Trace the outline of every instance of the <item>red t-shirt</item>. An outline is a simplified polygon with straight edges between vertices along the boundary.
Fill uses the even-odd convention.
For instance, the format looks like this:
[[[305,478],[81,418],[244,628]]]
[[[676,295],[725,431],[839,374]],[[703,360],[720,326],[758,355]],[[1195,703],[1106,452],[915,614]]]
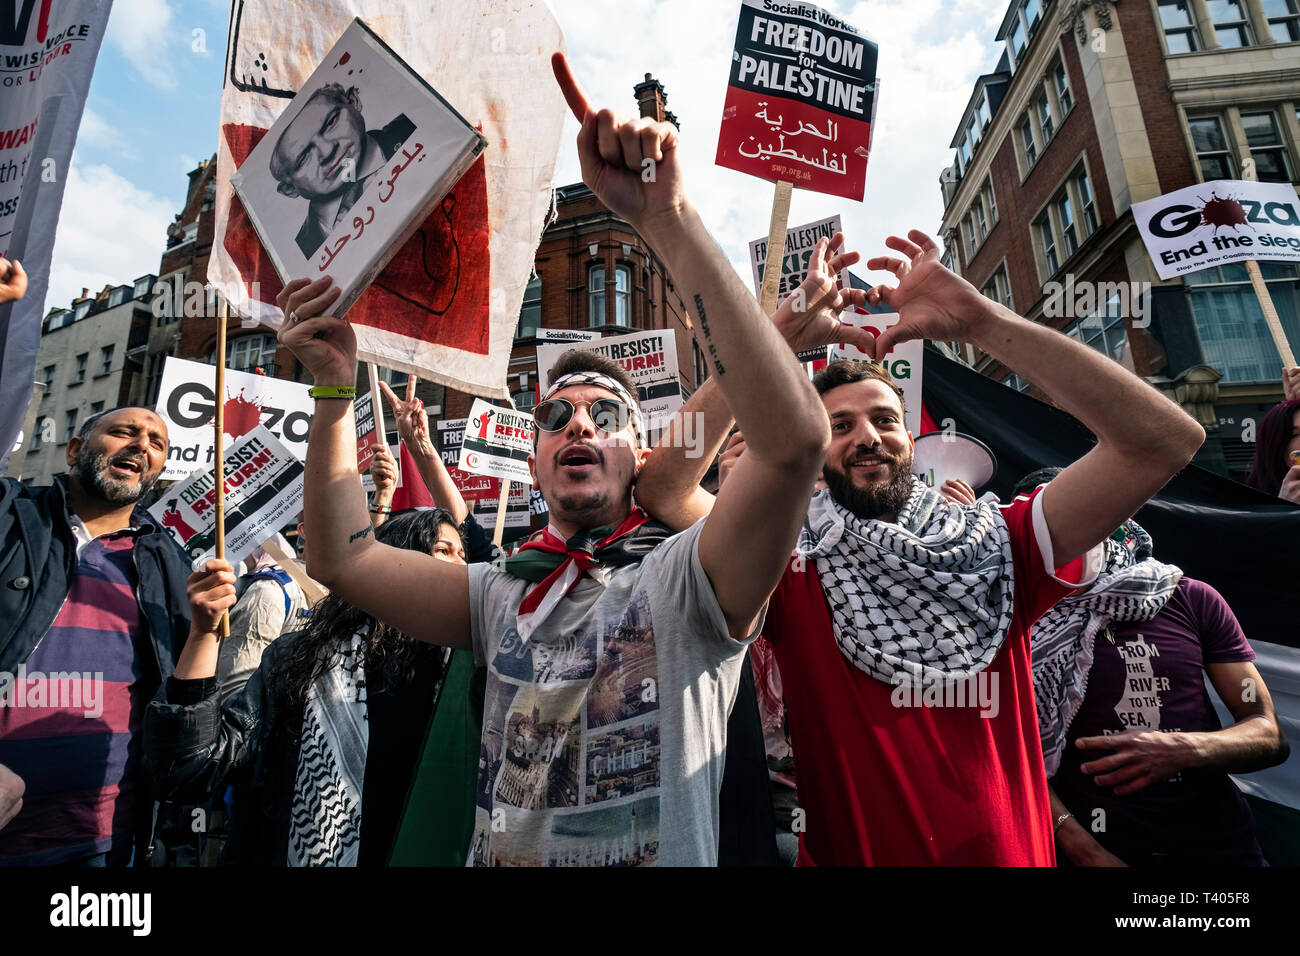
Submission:
[[[971,706],[921,706],[919,688],[906,707],[905,689],[874,679],[844,657],[834,639],[830,614],[813,560],[803,562],[801,572],[788,568],[771,600],[763,634],[776,650],[793,739],[799,807],[804,813],[800,860],[804,865],[1054,865],[1054,839],[1033,694],[1029,626],[1051,606],[1097,573],[1081,559],[1051,575],[1051,545],[1035,494],[1001,509],[1009,528],[1015,580],[1013,617],[1006,641],[978,684],[990,692],[982,702],[971,692]]]

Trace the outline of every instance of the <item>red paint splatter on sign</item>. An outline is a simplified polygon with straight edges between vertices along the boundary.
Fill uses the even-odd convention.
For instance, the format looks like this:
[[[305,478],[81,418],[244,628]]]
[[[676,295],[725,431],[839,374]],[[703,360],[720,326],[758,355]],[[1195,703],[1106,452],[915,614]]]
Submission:
[[[1209,201],[1203,201],[1201,213],[1201,226],[1213,226],[1215,234],[1220,227],[1226,228],[1230,227],[1236,229],[1247,224],[1246,212],[1240,202],[1231,198],[1220,198],[1213,192]]]
[[[345,52],[340,59],[337,66],[342,66],[349,62],[350,58],[350,52]]]
[[[247,434],[257,427],[261,420],[262,406],[244,399],[242,389],[240,395],[227,400],[224,405],[224,416],[223,427],[224,433],[232,439],[236,440]]]

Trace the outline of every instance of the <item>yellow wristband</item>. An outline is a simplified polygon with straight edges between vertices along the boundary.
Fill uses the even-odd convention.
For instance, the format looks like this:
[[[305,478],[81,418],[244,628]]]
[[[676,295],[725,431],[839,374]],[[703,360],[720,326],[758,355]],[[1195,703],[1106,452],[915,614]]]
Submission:
[[[313,399],[344,399],[350,401],[354,400],[356,395],[356,386],[344,386],[318,385],[310,388],[308,395]]]

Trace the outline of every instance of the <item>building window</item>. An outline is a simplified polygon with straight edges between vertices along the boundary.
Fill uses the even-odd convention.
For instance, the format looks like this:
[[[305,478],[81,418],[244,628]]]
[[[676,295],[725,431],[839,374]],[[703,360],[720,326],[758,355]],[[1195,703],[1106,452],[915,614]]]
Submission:
[[[267,334],[244,336],[233,340],[227,344],[226,367],[232,371],[253,372],[258,374],[275,375],[275,355],[277,344],[275,336]],[[209,355],[209,362],[215,363],[215,347]]]
[[[38,451],[42,448],[43,442],[42,434],[46,420],[44,416],[38,416],[35,421],[29,450],[34,452]]]
[[[1236,178],[1231,155],[1220,118],[1212,117],[1189,118],[1189,125],[1203,180],[1207,181]]]
[[[1047,93],[1043,91],[1040,92],[1036,101],[1036,111],[1043,142],[1047,143],[1052,137],[1054,130],[1053,118]]]
[[[1030,37],[1034,34],[1041,19],[1041,9],[1039,0],[1026,0],[1024,7],[1024,19],[1027,24]]]
[[[64,438],[62,443],[66,443],[75,437],[76,431],[78,413],[76,409],[65,411],[65,421]]]
[[[90,413],[92,416],[101,413],[104,409],[105,402],[101,401],[91,403],[90,409]]]
[[[1052,72],[1053,85],[1061,115],[1068,113],[1072,105],[1072,98],[1068,83],[1068,77],[1063,63],[1058,60]]]
[[[76,358],[74,374],[70,384],[79,384],[85,381],[88,361],[88,353],[81,353]]]
[[[1091,315],[1081,318],[1064,331],[1084,344],[1118,362],[1123,362],[1128,343],[1127,332],[1124,320],[1124,304],[1117,293]]]
[[[1195,51],[1201,48],[1191,9],[1189,0],[1158,0],[1158,8],[1169,54],[1187,53]]]
[[[385,382],[396,391],[398,388],[406,386],[410,377],[409,373],[388,368],[381,367],[377,370],[379,379]]]
[[[606,324],[605,296],[605,265],[597,263],[588,268],[588,320],[590,326],[602,326]]]
[[[971,159],[971,151],[968,137],[963,137],[959,147],[960,170],[964,172],[969,166]]]
[[[991,277],[988,282],[981,291],[984,296],[1010,308],[1011,301],[1010,292],[1005,266],[1001,266]]]
[[[541,320],[541,276],[534,276],[527,284],[522,303],[519,321],[515,335],[516,339],[529,338],[535,336]]]
[[[1286,150],[1275,114],[1271,111],[1250,113],[1241,112],[1241,119],[1255,167],[1256,177],[1260,182],[1291,182],[1291,177]]]
[[[74,313],[74,317],[73,321],[80,321],[86,317],[94,300],[87,300],[75,306]]]
[[[968,263],[974,256],[977,246],[972,218],[969,215],[963,219],[967,253],[966,258]]]
[[[101,363],[98,375],[102,376],[110,374],[115,347],[111,345],[101,348]]]
[[[1048,275],[1054,275],[1058,270],[1060,264],[1057,255],[1057,249],[1055,235],[1050,218],[1050,214],[1046,212],[1036,223],[1039,234]]]
[[[623,263],[615,266],[615,325],[626,327],[631,327],[631,268]]]
[[[1030,390],[1031,384],[1019,375],[1013,373],[1003,380],[1003,384],[1014,389],[1019,392],[1026,393]]]
[[[1019,130],[1023,152],[1027,162],[1027,167],[1032,167],[1036,161],[1037,153],[1031,121],[1027,115],[1020,125]]]
[[[1187,274],[1185,280],[1206,363],[1224,374],[1221,383],[1276,382],[1280,379],[1282,364],[1243,264],[1234,263]],[[1300,294],[1297,289],[1300,272],[1295,265],[1260,261],[1260,267],[1287,337],[1293,349],[1300,349]]]
[[[56,373],[56,365],[49,365],[44,368],[43,382],[44,388],[44,394],[48,395],[53,386]]]
[[[972,207],[981,245],[988,233],[988,225],[985,213],[984,206],[981,196],[976,196]]]
[[[534,390],[530,387],[516,392],[512,393],[512,400],[517,411],[524,412],[531,410],[536,404],[536,399]]]
[[[135,283],[133,291],[133,298],[140,298],[149,294],[153,285],[153,276],[148,276],[140,279]]]
[[[981,132],[988,126],[991,121],[989,106],[986,92],[981,95],[978,107],[978,121]]]
[[[125,297],[125,288],[120,287],[111,291],[108,301],[108,307],[114,307],[122,303]]]
[[[1096,231],[1099,224],[1090,183],[1085,169],[1081,168],[1074,178],[1075,189],[1078,197],[1082,225],[1085,237]]]
[[[981,193],[985,198],[989,213],[990,227],[997,224],[998,220],[998,214],[994,192],[990,179],[985,184]]]
[[[1300,41],[1300,0],[1262,0],[1263,9],[1268,21],[1273,40],[1279,43],[1295,42]]]
[[[1014,60],[1018,62],[1026,47],[1026,37],[1024,28],[1018,17],[1011,29],[1009,37]]]
[[[1054,200],[1065,253],[1067,259],[1078,250],[1078,241],[1071,202],[1068,190],[1058,195],[1059,196]]]
[[[1235,48],[1253,45],[1253,38],[1250,28],[1247,13],[1241,0],[1207,0],[1207,7],[1219,47]]]

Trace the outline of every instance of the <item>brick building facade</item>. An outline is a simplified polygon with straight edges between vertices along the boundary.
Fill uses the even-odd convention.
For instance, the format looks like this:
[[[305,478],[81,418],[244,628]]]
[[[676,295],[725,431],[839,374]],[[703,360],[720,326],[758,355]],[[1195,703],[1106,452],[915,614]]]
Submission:
[[[979,78],[952,143],[955,163],[942,173],[946,261],[981,290],[1034,321],[1045,322],[1122,362],[1179,402],[1205,426],[1209,437],[1196,462],[1240,479],[1254,451],[1245,422],[1257,421],[1281,396],[1281,364],[1240,264],[1161,282],[1150,264],[1133,220],[1131,204],[1210,179],[1257,178],[1295,183],[1300,180],[1300,8],[1255,0],[1131,0],[1125,3],[1072,0],[1014,0],[995,38],[1004,48],[995,71]],[[1264,273],[1294,350],[1300,342],[1300,269],[1264,262]],[[1038,395],[1032,385],[971,346],[950,349],[981,372]]]

